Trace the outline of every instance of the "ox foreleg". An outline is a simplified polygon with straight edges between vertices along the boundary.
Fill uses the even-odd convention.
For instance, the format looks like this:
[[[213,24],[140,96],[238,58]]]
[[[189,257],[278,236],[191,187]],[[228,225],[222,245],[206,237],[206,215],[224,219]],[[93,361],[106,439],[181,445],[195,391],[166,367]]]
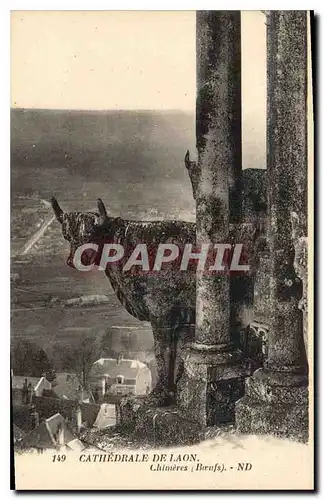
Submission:
[[[175,400],[176,390],[175,373],[177,354],[177,335],[174,328],[154,324],[156,325],[152,325],[154,338],[154,349],[157,366],[157,382],[151,394],[156,400],[157,404],[164,406],[172,404]]]

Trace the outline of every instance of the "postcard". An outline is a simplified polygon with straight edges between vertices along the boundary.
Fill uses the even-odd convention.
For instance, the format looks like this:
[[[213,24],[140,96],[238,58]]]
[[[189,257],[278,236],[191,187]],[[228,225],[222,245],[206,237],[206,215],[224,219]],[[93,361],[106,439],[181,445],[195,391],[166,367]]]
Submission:
[[[314,220],[314,140],[311,30],[315,16],[306,11],[33,11],[11,11],[11,431],[14,462],[13,487],[18,490],[217,490],[314,490],[313,240]]]

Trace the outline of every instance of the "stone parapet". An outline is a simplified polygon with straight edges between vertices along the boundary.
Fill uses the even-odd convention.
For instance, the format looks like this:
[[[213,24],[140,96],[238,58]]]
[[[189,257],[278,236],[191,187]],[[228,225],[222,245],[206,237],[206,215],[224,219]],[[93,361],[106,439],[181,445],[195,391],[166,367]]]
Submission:
[[[279,385],[279,378],[272,380],[271,375],[260,369],[246,381],[244,397],[237,401],[235,410],[236,418],[236,427],[238,432],[249,434],[271,434],[278,437],[291,438],[304,442],[308,441],[308,392],[307,381],[300,376],[296,376],[294,380],[288,377],[288,383],[293,385]],[[285,375],[281,374],[282,382],[284,382]]]
[[[245,364],[242,360],[242,353],[237,350],[230,350],[230,347],[216,350],[208,350],[198,349],[194,346],[185,350],[184,359],[184,373],[179,383],[178,394],[178,402],[179,412],[191,420],[198,422],[204,426],[208,426],[228,423],[235,421],[234,409],[235,401],[243,395],[244,389],[244,380],[249,373]]]
[[[154,446],[160,446],[189,445],[199,442],[202,438],[202,427],[199,423],[188,420],[181,415],[177,407],[157,407],[149,402],[148,397],[138,397],[134,396],[123,399],[120,408],[121,420],[120,427],[123,432],[131,433],[133,437],[137,436],[142,439],[144,438]]]

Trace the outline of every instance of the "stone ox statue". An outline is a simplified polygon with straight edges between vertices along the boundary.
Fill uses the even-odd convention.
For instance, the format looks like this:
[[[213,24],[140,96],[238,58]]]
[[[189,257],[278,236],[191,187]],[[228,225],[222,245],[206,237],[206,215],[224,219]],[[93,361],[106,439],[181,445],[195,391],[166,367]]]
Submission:
[[[102,200],[98,199],[98,213],[89,212],[85,213],[77,212],[65,213],[60,207],[56,199],[52,197],[52,205],[56,218],[61,224],[64,238],[70,242],[70,255],[67,262],[71,266],[76,249],[86,243],[94,243],[100,246],[105,242],[122,244],[126,251],[124,259],[106,266],[105,272],[121,304],[132,316],[141,321],[149,321],[152,327],[154,340],[154,349],[157,365],[157,383],[149,398],[161,407],[175,402],[177,384],[183,372],[183,364],[180,353],[182,347],[194,339],[196,291],[196,271],[192,268],[182,271],[177,266],[168,268],[159,272],[140,273],[122,272],[125,259],[138,243],[145,243],[148,247],[155,248],[162,243],[173,243],[181,247],[187,243],[195,243],[196,233],[195,223],[172,220],[143,222],[126,220],[108,216]],[[251,177],[245,169],[245,184],[251,191]],[[187,153],[185,161],[189,174],[194,162],[187,163],[189,159]],[[262,182],[261,198],[265,199],[265,182]],[[260,204],[260,194],[256,202]],[[256,207],[258,214],[260,209]]]

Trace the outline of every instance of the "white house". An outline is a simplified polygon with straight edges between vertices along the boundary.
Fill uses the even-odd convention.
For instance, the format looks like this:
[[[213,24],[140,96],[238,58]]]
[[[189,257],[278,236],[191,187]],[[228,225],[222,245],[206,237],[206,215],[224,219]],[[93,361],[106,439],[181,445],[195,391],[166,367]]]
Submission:
[[[152,386],[152,378],[150,369],[143,363],[137,360],[118,358],[119,359],[109,358],[99,358],[93,365],[90,375],[92,389],[99,392],[102,397],[107,394],[120,395],[132,394],[137,395],[144,395],[150,393]]]

